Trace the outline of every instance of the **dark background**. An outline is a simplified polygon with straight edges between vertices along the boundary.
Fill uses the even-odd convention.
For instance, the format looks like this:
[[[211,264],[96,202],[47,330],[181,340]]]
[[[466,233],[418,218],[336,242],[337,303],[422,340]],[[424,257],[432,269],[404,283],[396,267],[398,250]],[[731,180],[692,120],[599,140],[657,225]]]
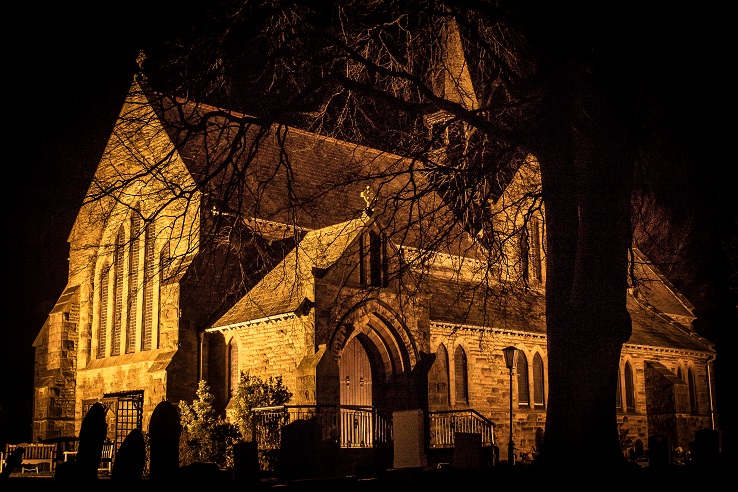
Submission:
[[[5,235],[6,260],[5,311],[8,315],[2,329],[0,402],[33,398],[33,342],[65,286],[67,278],[68,236],[86,190],[133,77],[137,52],[162,34],[167,4],[156,1],[157,9],[145,6],[143,2],[110,1],[93,4],[74,2],[29,2],[7,13],[4,32],[23,33],[7,40],[4,70],[7,92],[4,109],[6,193],[4,197],[9,229]]]
[[[33,342],[49,312],[64,289],[67,278],[68,234],[134,74],[137,52],[162,38],[186,12],[169,2],[110,1],[88,6],[71,2],[40,5],[35,3],[11,8],[6,17],[5,33],[22,33],[6,39],[5,77],[6,99],[4,108],[6,193],[4,210],[10,226],[5,236],[7,274],[4,295],[8,317],[2,328],[0,403],[33,399]],[[725,130],[730,126],[734,97],[728,77],[733,58],[721,56],[728,51],[727,34],[720,26],[729,17],[727,12],[689,12],[669,16],[667,33],[684,52],[671,53],[670,64],[680,94],[677,99],[694,131],[697,157],[680,191],[688,201],[684,213],[697,211],[706,225],[712,222],[715,211],[735,206],[734,159],[727,144],[732,140]],[[689,281],[687,296],[694,302],[712,292],[725,292],[724,277],[736,276],[735,267],[723,264],[712,272],[710,265],[715,256],[716,237],[713,227],[705,227],[703,246],[692,251],[699,259],[696,278]],[[735,299],[715,296],[724,314],[726,301],[735,314]],[[725,330],[735,330],[735,320],[720,314]],[[699,301],[700,312],[709,316],[715,306]],[[668,50],[671,38],[658,37],[653,37]]]

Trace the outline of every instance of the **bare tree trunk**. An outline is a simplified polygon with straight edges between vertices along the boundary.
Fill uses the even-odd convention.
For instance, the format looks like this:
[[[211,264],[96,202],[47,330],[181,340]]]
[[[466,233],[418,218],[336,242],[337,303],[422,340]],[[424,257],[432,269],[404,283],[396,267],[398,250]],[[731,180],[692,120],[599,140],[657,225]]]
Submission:
[[[542,182],[547,218],[547,317],[549,388],[546,428],[540,459],[543,465],[558,468],[576,463],[598,468],[622,466],[625,462],[619,444],[616,415],[616,390],[620,353],[631,332],[631,320],[626,308],[628,256],[631,238],[630,217],[630,201],[633,161],[627,138],[627,115],[621,113],[622,106],[587,101],[587,113],[594,118],[582,129],[567,119],[568,109],[580,105],[580,99],[569,107],[557,107],[549,125],[540,154]],[[569,136],[566,129],[575,129]]]

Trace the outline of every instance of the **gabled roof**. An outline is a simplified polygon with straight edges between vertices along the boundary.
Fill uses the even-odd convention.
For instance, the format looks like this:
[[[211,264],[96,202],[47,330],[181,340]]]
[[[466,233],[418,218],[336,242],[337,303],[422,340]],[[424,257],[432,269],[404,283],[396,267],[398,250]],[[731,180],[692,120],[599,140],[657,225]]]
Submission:
[[[246,218],[254,218],[309,229],[318,229],[360,217],[367,205],[362,195],[368,185],[373,195],[374,220],[394,243],[424,249],[451,249],[451,253],[463,256],[474,256],[479,248],[437,193],[429,185],[420,162],[366,147],[282,125],[265,123],[253,117],[204,105],[162,97],[150,92],[149,98],[164,127],[195,180],[203,185],[204,191],[219,208]]]
[[[703,352],[714,351],[711,343],[690,329],[679,323],[670,320],[656,310],[646,305],[640,304],[635,297],[628,295],[626,299],[628,311],[631,315],[633,331],[626,345],[647,346]]]
[[[80,286],[78,285],[68,285],[65,289],[50,312],[41,329],[34,340],[33,345],[35,348],[38,344],[43,343],[49,329],[49,317],[54,314],[62,313],[69,306],[70,302],[78,302],[77,296]]]
[[[296,312],[305,301],[313,302],[314,268],[325,269],[335,263],[367,224],[364,212],[368,206],[362,193],[369,187],[374,197],[369,205],[374,211],[371,221],[397,245],[444,252],[458,256],[477,257],[479,247],[427,181],[421,162],[282,125],[270,124],[242,114],[147,93],[149,100],[187,169],[217,207],[248,220],[257,219],[310,231],[289,254],[211,327],[220,329],[251,321]],[[434,297],[430,312],[432,321],[494,327],[504,323],[509,328],[545,334],[542,297],[535,295],[506,304],[502,311],[470,285],[427,276],[429,291]],[[634,321],[633,335],[628,343],[698,350],[706,350],[705,341],[629,296],[628,307]],[[692,315],[689,305],[666,285],[666,291],[656,284],[662,279],[656,274],[649,290],[656,293],[657,307],[684,319]]]
[[[656,266],[650,262],[640,250],[633,247],[633,272],[636,284],[627,297],[627,306],[632,319],[633,332],[627,344],[673,348],[698,351],[712,351],[713,344],[695,332],[690,325],[695,318],[693,305],[682,295],[678,292]]]
[[[688,324],[695,319],[694,312],[694,306],[681,294],[675,289],[671,283],[660,271],[639,249],[633,247],[633,268],[636,281],[636,295],[661,312],[681,322]]]
[[[545,298],[540,292],[533,290],[523,291],[517,288],[514,293],[509,287],[499,284],[495,286],[486,285],[482,282],[467,282],[454,279],[425,276],[424,280],[431,298],[430,305],[430,321],[440,323],[457,324],[503,330],[509,330],[546,335]]]
[[[306,300],[314,304],[314,269],[326,269],[333,265],[344,253],[346,249],[372,221],[365,215],[359,218],[308,232],[295,248],[252,289],[211,326],[215,329],[221,329],[247,322],[295,312]]]

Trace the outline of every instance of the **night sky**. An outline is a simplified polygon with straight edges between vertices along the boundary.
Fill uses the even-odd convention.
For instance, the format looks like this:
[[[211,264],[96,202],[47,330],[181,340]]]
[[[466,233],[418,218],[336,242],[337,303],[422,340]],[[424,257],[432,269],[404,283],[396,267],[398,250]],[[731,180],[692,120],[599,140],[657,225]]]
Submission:
[[[103,150],[134,73],[136,56],[139,50],[155,40],[165,23],[168,2],[112,2],[101,3],[93,10],[73,2],[52,2],[48,5],[27,2],[6,15],[6,29],[25,34],[6,41],[4,127],[11,133],[5,137],[5,181],[10,192],[4,195],[6,217],[10,217],[10,229],[4,236],[9,277],[5,283],[5,302],[9,320],[3,324],[3,338],[1,358],[2,383],[0,400],[33,397],[33,341],[66,284],[68,246],[66,241],[84,193]],[[735,96],[718,92],[728,85],[718,56],[710,52],[709,61],[695,62],[696,49],[684,58],[684,65],[678,69],[684,88],[696,83],[684,96],[686,108],[700,108],[698,125],[703,136],[732,102]],[[728,15],[717,12],[708,15],[709,25],[698,19],[672,31],[684,36],[681,42],[697,42],[701,34],[719,29],[714,22]],[[705,190],[727,190],[725,180],[695,179],[693,194],[700,197]],[[713,149],[699,165],[709,173],[726,165],[707,157],[716,154]],[[727,46],[707,46],[724,51]],[[724,105],[715,105],[715,101],[724,101]]]
[[[26,3],[6,17],[6,28],[15,23],[14,31],[26,34],[7,43],[5,74],[7,89],[5,104],[6,152],[6,182],[11,193],[4,195],[6,216],[10,218],[10,230],[5,234],[6,262],[9,275],[5,284],[5,310],[9,317],[2,327],[3,339],[0,361],[3,378],[1,400],[19,395],[30,400],[33,389],[33,342],[48,314],[66,285],[68,246],[66,242],[78,209],[134,74],[136,53],[150,38],[151,25],[132,22],[132,9],[137,10],[136,2],[127,3],[130,7],[118,6],[124,2],[100,3],[96,12],[74,2]]]

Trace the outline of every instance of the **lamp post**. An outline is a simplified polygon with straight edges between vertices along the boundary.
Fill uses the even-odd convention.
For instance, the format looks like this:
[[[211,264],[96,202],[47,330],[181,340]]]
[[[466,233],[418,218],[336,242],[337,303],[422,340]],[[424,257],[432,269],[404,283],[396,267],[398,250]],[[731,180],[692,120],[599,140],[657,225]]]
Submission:
[[[513,434],[513,372],[515,364],[515,358],[516,348],[513,346],[509,346],[503,349],[506,367],[508,368],[510,381],[510,414],[509,431],[508,454],[508,461],[510,465],[515,465]]]

